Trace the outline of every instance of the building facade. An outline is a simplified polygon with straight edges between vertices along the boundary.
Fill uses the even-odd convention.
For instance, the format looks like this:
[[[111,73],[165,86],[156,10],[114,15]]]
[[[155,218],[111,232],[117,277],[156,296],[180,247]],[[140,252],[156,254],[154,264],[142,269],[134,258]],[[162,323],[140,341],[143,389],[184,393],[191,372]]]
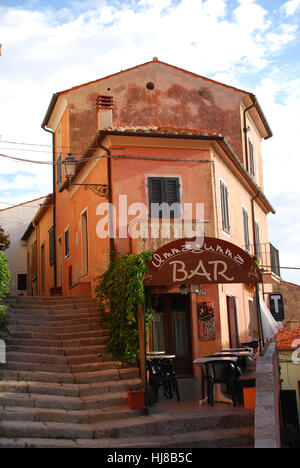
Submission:
[[[11,243],[9,248],[5,250],[5,254],[8,259],[11,278],[12,283],[9,287],[11,295],[27,295],[27,282],[28,278],[27,253],[26,244],[21,239],[22,235],[35,214],[43,203],[45,197],[32,200],[25,203],[0,210],[0,226],[4,229],[6,234],[9,234]]]
[[[203,235],[228,241],[259,257],[265,264],[264,291],[268,291],[279,278],[269,269],[270,262],[262,258],[261,245],[269,246],[267,215],[275,212],[264,193],[261,145],[261,140],[271,138],[272,133],[255,96],[250,93],[210,80],[154,59],[150,62],[105,78],[54,94],[41,127],[53,134],[54,149],[53,202],[53,222],[48,221],[47,227],[53,230],[53,273],[49,272],[50,262],[43,262],[43,277],[53,278],[52,290],[67,295],[92,294],[96,278],[107,268],[112,250],[118,255],[153,250],[177,238],[190,237],[184,226],[195,234],[197,225]],[[182,294],[180,288],[164,287],[152,291],[156,311],[151,343],[152,349],[161,349],[176,354],[178,375],[191,376],[197,373],[192,364],[194,358],[217,350],[224,346],[235,346],[258,339],[253,286],[246,284],[211,284],[201,287],[201,276],[195,289]],[[74,178],[66,178],[64,171],[65,160],[77,160]],[[40,231],[37,247],[40,257],[45,239]],[[51,287],[40,288],[47,296],[51,291]]]

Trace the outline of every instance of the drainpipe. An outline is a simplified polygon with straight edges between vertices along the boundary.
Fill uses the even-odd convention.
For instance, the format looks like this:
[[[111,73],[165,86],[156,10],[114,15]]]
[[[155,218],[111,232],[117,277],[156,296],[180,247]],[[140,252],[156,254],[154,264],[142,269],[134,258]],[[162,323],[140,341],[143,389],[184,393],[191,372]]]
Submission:
[[[248,153],[248,147],[247,136],[247,132],[246,113],[251,109],[256,106],[256,97],[254,96],[252,97],[255,99],[254,103],[245,109],[243,114],[244,124],[244,130],[243,128],[244,134],[245,149],[246,163],[246,168],[249,173]]]
[[[42,126],[43,130],[51,134],[52,136],[52,140],[53,162],[53,213],[53,220],[54,242],[54,246],[53,244],[54,250],[54,286],[56,289],[57,285],[57,266],[56,251],[57,253],[56,244],[56,193],[55,172],[54,164],[55,158],[55,141],[54,132],[48,129],[44,126]]]
[[[112,186],[111,163],[111,153],[110,149],[103,145],[99,143],[97,145],[107,153],[107,170],[108,186],[108,190],[109,212],[109,232],[110,254],[110,263],[112,263],[115,259],[115,253],[114,230],[114,225],[112,207],[113,200],[112,193]]]

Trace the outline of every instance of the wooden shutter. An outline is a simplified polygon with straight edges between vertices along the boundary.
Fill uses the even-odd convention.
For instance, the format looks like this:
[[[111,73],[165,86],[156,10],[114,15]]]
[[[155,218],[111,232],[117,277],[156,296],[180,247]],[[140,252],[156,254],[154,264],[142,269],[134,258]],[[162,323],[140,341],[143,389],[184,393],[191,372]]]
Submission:
[[[57,159],[57,186],[60,186],[62,182],[62,162],[61,153],[60,153]]]
[[[65,258],[68,258],[69,256],[69,230],[68,228],[65,232]]]
[[[50,265],[53,265],[54,263],[54,229],[52,226],[51,229],[49,231],[49,261]]]
[[[153,177],[148,179],[149,196],[150,214],[150,218],[154,215],[151,204],[158,204],[167,203],[168,205],[172,205],[175,203],[180,203],[180,186],[178,178],[159,178]],[[171,213],[171,217],[180,217],[180,211],[179,206],[175,211]],[[163,213],[160,210],[159,217],[163,217]]]
[[[249,169],[250,175],[254,176],[255,175],[254,158],[254,148],[252,143],[250,139],[248,140],[249,146]]]
[[[255,220],[255,239],[256,249],[256,253],[259,259],[260,257],[261,259],[261,254],[260,237],[260,232],[258,223]]]
[[[226,186],[222,181],[220,182],[221,200],[222,221],[222,227],[225,232],[229,233],[230,231],[229,216],[228,195],[228,191]]]
[[[246,252],[250,253],[250,246],[249,229],[249,225],[248,214],[244,207],[243,210],[243,221],[244,239],[244,243]]]

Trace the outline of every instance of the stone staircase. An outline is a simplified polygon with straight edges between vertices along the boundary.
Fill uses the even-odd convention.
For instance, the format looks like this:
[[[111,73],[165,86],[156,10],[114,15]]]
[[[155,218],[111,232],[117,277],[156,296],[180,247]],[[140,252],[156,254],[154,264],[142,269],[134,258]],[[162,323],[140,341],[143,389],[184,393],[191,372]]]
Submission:
[[[194,412],[177,414],[160,413],[145,417],[143,411],[128,409],[126,388],[139,382],[138,369],[116,362],[104,353],[107,331],[100,323],[100,318],[91,298],[83,296],[74,298],[62,297],[48,298],[8,297],[11,336],[6,340],[6,364],[0,367],[0,448],[11,447],[63,448],[74,447],[174,447],[253,447],[253,413],[231,408],[218,412],[209,410],[206,414]]]

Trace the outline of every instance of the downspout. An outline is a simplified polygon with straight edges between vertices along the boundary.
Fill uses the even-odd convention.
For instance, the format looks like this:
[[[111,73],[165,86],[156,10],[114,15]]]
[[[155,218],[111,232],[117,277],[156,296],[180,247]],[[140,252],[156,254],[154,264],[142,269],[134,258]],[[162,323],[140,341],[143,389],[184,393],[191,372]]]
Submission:
[[[110,149],[103,145],[98,143],[98,146],[102,149],[107,153],[107,167],[108,189],[109,212],[109,234],[110,256],[110,263],[112,263],[115,259],[115,252],[114,231],[114,224],[112,208],[113,201],[112,192],[112,186],[111,163],[111,157],[112,155]]]
[[[245,109],[244,110],[243,116],[244,124],[244,129],[243,127],[244,135],[245,150],[246,162],[246,168],[249,173],[248,151],[247,132],[248,131],[247,127],[246,118],[246,113],[251,109],[256,106],[256,97],[254,96],[253,95],[254,101],[255,99],[254,103]]]
[[[54,252],[54,288],[58,287],[57,286],[57,266],[56,251],[57,253],[56,244],[56,192],[55,173],[55,169],[54,165],[55,161],[55,136],[54,132],[48,129],[44,126],[42,126],[43,130],[51,134],[52,136],[52,140],[53,162],[53,168],[52,166],[53,174],[52,180],[53,184],[53,220],[54,242],[54,246],[53,244]]]

